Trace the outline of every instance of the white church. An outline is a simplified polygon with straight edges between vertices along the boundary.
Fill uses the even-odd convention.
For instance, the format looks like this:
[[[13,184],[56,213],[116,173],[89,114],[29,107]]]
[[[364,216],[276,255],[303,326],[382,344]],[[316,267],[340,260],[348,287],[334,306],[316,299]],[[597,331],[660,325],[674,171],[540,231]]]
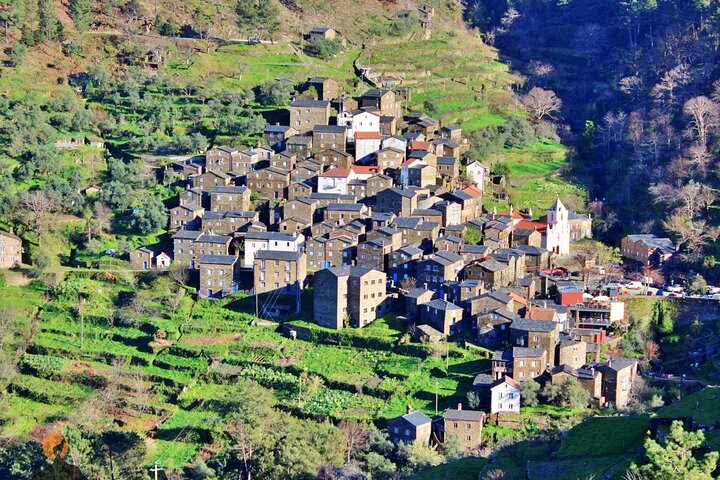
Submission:
[[[566,255],[570,253],[570,234],[569,211],[558,198],[548,210],[547,221],[547,230],[544,239],[545,243],[544,247],[559,255]]]

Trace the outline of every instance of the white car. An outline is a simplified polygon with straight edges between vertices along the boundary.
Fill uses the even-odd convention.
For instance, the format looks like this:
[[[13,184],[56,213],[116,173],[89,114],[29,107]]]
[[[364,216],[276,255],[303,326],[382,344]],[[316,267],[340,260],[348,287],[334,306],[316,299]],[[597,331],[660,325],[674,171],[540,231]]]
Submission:
[[[625,288],[632,290],[639,290],[643,288],[643,284],[639,281],[629,281],[625,286]]]
[[[671,293],[681,294],[684,290],[684,287],[679,285],[675,285],[671,286],[667,286],[665,290]]]

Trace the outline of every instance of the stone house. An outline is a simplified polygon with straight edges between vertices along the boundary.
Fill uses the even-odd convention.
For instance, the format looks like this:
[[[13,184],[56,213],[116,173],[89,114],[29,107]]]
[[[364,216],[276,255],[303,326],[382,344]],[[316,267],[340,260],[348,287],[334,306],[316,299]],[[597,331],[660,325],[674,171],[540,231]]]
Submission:
[[[313,191],[313,187],[306,183],[300,182],[292,182],[288,187],[287,199],[291,201],[294,200],[304,198],[309,198]]]
[[[538,272],[552,267],[551,254],[549,250],[539,247],[520,245],[515,248],[522,251],[525,253],[526,262],[525,263],[527,272]]]
[[[435,204],[433,208],[441,212],[441,225],[445,227],[445,233],[448,234],[453,233],[446,227],[454,226],[459,228],[455,235],[463,238],[466,230],[465,225],[462,225],[462,209],[459,203],[443,201]]]
[[[239,212],[230,211],[226,212],[205,212],[201,221],[202,230],[212,232],[221,235],[232,235],[236,232],[248,227],[248,224],[259,221],[259,217],[258,212]]]
[[[134,250],[129,253],[130,267],[134,270],[146,270],[153,269],[155,255],[154,251],[147,247],[141,247],[135,250]],[[2,234],[0,232],[0,239],[2,238]]]
[[[510,333],[512,344],[519,347],[540,348],[546,350],[548,363],[552,366],[555,365],[555,357],[556,347],[559,337],[559,326],[556,322],[541,320],[517,319],[510,326]],[[515,378],[522,379],[515,374]]]
[[[220,146],[214,145],[206,152],[205,159],[205,169],[221,172],[228,173],[233,170],[233,160],[237,159],[240,155],[240,149],[227,146]]]
[[[200,281],[198,292],[199,296],[204,298],[219,299],[237,291],[237,283],[239,268],[239,264],[238,257],[233,255],[206,255],[200,257],[198,265]]]
[[[442,139],[437,138],[432,141],[432,148],[434,152],[438,157],[453,158],[459,158],[462,152],[459,144],[453,141]],[[458,168],[459,173],[459,161],[456,161]]]
[[[291,233],[296,232],[305,234],[309,233],[312,224],[311,220],[306,219],[299,217],[292,217],[284,218],[278,223],[278,230],[283,233]]]
[[[459,167],[460,163],[458,159],[454,157],[450,156],[438,156],[437,160],[437,174],[447,178],[453,180],[458,178],[460,173]]]
[[[396,117],[389,115],[380,115],[380,132],[383,138],[396,135],[397,131],[398,120]]]
[[[639,234],[637,235],[628,235],[621,240],[621,255],[626,259],[641,265],[645,266],[649,265],[658,266],[662,265],[670,259],[674,254],[676,250],[675,245],[670,238],[662,238],[652,234]]]
[[[361,204],[330,203],[324,210],[324,220],[326,221],[335,222],[337,225],[342,226],[356,220],[362,220],[368,217],[369,211],[367,206]]]
[[[432,422],[431,418],[419,411],[412,412],[410,407],[408,407],[408,414],[388,420],[388,434],[389,438],[397,447],[400,443],[409,444],[417,442],[423,445],[428,445],[431,437],[432,426]]]
[[[391,242],[392,250],[394,251],[402,247],[402,233],[399,231],[391,227],[381,227],[374,229],[370,230],[366,235],[366,240],[383,239],[389,240]]]
[[[586,365],[587,347],[587,343],[581,340],[575,340],[571,338],[564,338],[559,343],[557,349],[558,350],[557,361],[557,365],[565,365],[576,369]]]
[[[466,267],[464,273],[464,279],[470,279],[479,280],[486,284],[488,288],[495,289],[505,286],[510,285],[514,279],[513,271],[510,269],[509,265],[498,261],[492,258],[488,258],[471,264]]]
[[[530,246],[538,248],[542,248],[542,234],[536,229],[516,229],[512,231],[512,242],[513,248],[520,246]]]
[[[434,242],[434,246],[437,252],[443,250],[458,253],[462,250],[463,244],[463,240],[459,237],[452,235],[445,236],[441,236]]]
[[[548,364],[547,351],[542,348],[512,347],[512,373],[507,373],[520,382],[530,379],[536,379],[544,373]]]
[[[298,157],[296,153],[285,150],[276,154],[271,157],[269,162],[269,166],[282,170],[293,170],[296,166],[298,161]]]
[[[313,77],[308,80],[308,87],[314,87],[318,95],[318,100],[324,100],[331,101],[340,97],[341,91],[339,83],[335,79],[324,77]]]
[[[192,177],[192,181],[193,187],[197,187],[206,192],[210,191],[212,187],[224,185],[225,186],[230,185],[231,181],[233,177],[221,171],[209,170],[206,172]]]
[[[460,204],[462,209],[462,223],[466,223],[470,221],[481,217],[482,213],[483,199],[482,201],[483,191],[474,186],[469,186],[461,190],[456,190],[449,194],[449,200],[454,201]]]
[[[377,174],[372,176],[366,180],[366,197],[375,197],[382,191],[393,187],[393,179],[387,175],[381,174]]]
[[[306,197],[299,198],[287,201],[283,206],[283,219],[294,217],[308,220],[311,224],[316,220],[317,202]]]
[[[335,168],[350,169],[354,164],[354,156],[345,151],[335,148],[329,148],[321,151],[315,155],[315,159],[321,163],[325,168]]]
[[[173,257],[178,265],[194,269],[196,261],[198,260],[200,256],[195,244],[202,234],[200,231],[181,230],[172,236],[174,248],[173,253]]]
[[[312,128],[313,136],[313,147],[315,150],[322,151],[329,149],[344,151],[346,147],[347,131],[345,127],[334,125],[317,125]]]
[[[315,275],[314,304],[314,319],[316,323],[329,328],[338,329],[345,327],[361,328],[388,312],[390,303],[386,293],[386,274],[380,271],[363,267],[349,266],[345,265],[319,270]],[[344,324],[348,316],[349,324]]]
[[[290,183],[290,176],[289,171],[280,169],[273,167],[269,167],[264,169],[258,170],[248,175],[247,180],[248,187],[251,191],[260,195],[266,199],[285,199],[287,194],[287,189]]]
[[[475,245],[465,244],[460,252],[460,254],[463,258],[466,264],[469,264],[485,258],[492,252],[487,246],[481,245]]]
[[[393,213],[401,217],[410,217],[413,211],[417,209],[419,198],[418,192],[414,189],[395,187],[379,191],[376,198],[375,211]]]
[[[392,250],[392,241],[382,238],[378,238],[373,240],[368,240],[358,244],[357,251],[357,265],[386,272],[387,259]]]
[[[250,210],[250,201],[251,193],[249,189],[243,186],[215,186],[210,189],[210,210],[214,212],[243,212]]]
[[[285,145],[286,149],[298,155],[298,157],[304,159],[310,156],[310,152],[311,152],[313,148],[312,139],[312,135],[296,135],[286,140]],[[308,130],[309,133],[312,130],[312,126]]]
[[[196,205],[208,208],[210,207],[209,198],[208,192],[204,192],[199,188],[189,188],[179,193],[178,197],[179,205]]]
[[[327,40],[335,40],[337,37],[337,33],[334,29],[327,27],[315,27],[310,30],[309,35],[309,40],[314,41],[322,39]]]
[[[592,217],[588,214],[586,215],[573,212],[568,212],[568,221],[570,229],[570,240],[573,242],[587,238],[592,238]]]
[[[290,104],[288,108],[290,125],[301,135],[311,132],[316,125],[328,125],[330,114],[330,102],[326,100],[304,100],[294,99]]]
[[[416,247],[412,246],[406,246],[392,251],[389,258],[388,271],[388,277],[394,282],[401,282],[408,278],[413,278],[417,279],[417,264],[422,259],[423,251]]]
[[[253,265],[254,287],[255,293],[259,294],[273,292],[289,295],[299,295],[305,285],[307,262],[305,252],[270,250],[261,250],[254,255]]]
[[[297,134],[297,132],[292,126],[288,126],[276,124],[277,125],[267,125],[264,130],[264,138],[266,143],[277,152],[280,152],[286,149],[286,141],[290,138]]]
[[[603,385],[601,372],[593,367],[589,368],[576,368],[566,364],[561,364],[551,370],[551,383],[554,385],[561,385],[568,380],[575,380],[589,393],[595,407],[599,407],[603,406],[605,402],[602,392]]]
[[[428,256],[418,263],[418,275],[417,277],[418,285],[424,285],[433,290],[440,290],[443,283],[457,280],[460,272],[464,265],[462,257],[453,252],[445,251],[441,251]]]
[[[631,399],[632,388],[637,375],[637,360],[617,357],[619,358],[612,358],[604,364],[597,365],[596,367],[602,374],[602,392],[607,402],[611,402],[618,408],[622,409],[628,406]]]
[[[376,161],[378,166],[384,170],[389,169],[399,169],[405,160],[405,151],[397,149],[393,147],[384,147],[376,152]]]
[[[370,160],[381,148],[382,138],[380,132],[376,131],[377,132],[355,132],[354,136],[355,140],[355,156],[358,161]]]
[[[434,299],[427,303],[421,305],[419,309],[420,323],[428,324],[445,335],[451,335],[459,332],[462,328],[463,309],[452,303],[442,299]]]
[[[394,91],[387,89],[372,89],[362,94],[360,101],[360,108],[372,107],[373,109],[378,110],[384,115],[398,118],[402,118],[402,102],[396,95]]]
[[[355,258],[358,242],[357,238],[349,235],[342,231],[334,231],[332,232],[312,237],[307,241],[306,250],[309,270],[317,270],[344,265],[350,265]]]
[[[442,213],[438,210],[431,208],[419,208],[412,211],[411,217],[417,218],[421,218],[425,222],[434,222],[442,225]]]
[[[183,229],[187,229],[191,230],[195,229],[199,226],[201,218],[205,210],[204,208],[194,204],[190,204],[186,205],[180,205],[169,210],[169,231],[174,232]]]
[[[466,450],[473,450],[481,446],[482,440],[482,432],[485,419],[485,415],[483,411],[461,410],[461,404],[458,404],[458,409],[450,409],[446,410],[443,416],[443,427],[444,433],[443,437],[445,441],[451,436],[456,436]]]
[[[462,129],[458,124],[454,124],[443,126],[440,130],[440,138],[457,142],[460,142],[462,139]]]

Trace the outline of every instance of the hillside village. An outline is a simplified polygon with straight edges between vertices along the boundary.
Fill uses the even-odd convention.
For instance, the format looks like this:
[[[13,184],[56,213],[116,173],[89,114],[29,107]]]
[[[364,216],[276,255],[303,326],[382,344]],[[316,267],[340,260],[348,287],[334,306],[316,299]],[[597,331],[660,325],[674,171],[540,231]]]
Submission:
[[[478,373],[472,388],[481,401],[478,410],[449,409],[438,423],[413,410],[389,423],[389,434],[394,443],[442,439],[452,431],[469,451],[480,447],[484,412],[496,422],[520,412],[522,381],[533,380],[561,385],[569,378],[578,381],[596,407],[627,407],[637,372],[637,360],[605,357],[603,351],[616,326],[624,322],[624,303],[614,298],[617,292],[597,291],[591,294],[555,267],[556,259],[569,256],[571,243],[592,236],[592,216],[569,211],[559,197],[543,212],[496,211],[486,212],[483,201],[494,181],[487,166],[475,161],[464,166],[460,156],[470,146],[458,125],[443,125],[425,114],[405,111],[402,97],[390,88],[368,90],[356,99],[341,94],[337,82],[330,78],[310,78],[305,87],[317,89],[317,100],[300,95],[290,102],[285,121],[265,128],[265,145],[245,149],[216,144],[202,157],[191,157],[172,166],[182,175],[184,188],[170,212],[169,228],[173,243],[173,252],[156,251],[150,244],[129,253],[133,269],[169,269],[171,264],[189,270],[199,297],[218,300],[241,290],[255,296],[258,317],[281,319],[292,312],[311,311],[314,323],[331,329],[362,328],[388,313],[403,318],[416,342],[437,342],[445,338],[468,341],[494,351],[491,373]],[[284,326],[287,336],[299,335],[292,325]]]

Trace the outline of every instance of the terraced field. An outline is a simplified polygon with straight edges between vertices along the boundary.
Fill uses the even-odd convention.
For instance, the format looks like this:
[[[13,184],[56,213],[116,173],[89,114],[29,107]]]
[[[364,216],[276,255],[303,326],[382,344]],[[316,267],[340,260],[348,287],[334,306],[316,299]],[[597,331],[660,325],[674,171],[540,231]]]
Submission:
[[[221,427],[232,410],[234,399],[233,379],[247,377],[274,391],[281,408],[302,417],[344,419],[381,420],[403,413],[408,404],[431,415],[435,410],[436,388],[441,410],[463,399],[477,373],[490,367],[485,352],[453,346],[449,358],[431,355],[425,346],[396,343],[401,332],[393,319],[379,320],[377,326],[359,335],[319,329],[312,334],[323,337],[323,343],[288,339],[272,326],[253,326],[254,316],[227,308],[237,298],[222,302],[193,302],[187,294],[173,311],[169,305],[176,288],[166,277],[142,279],[142,305],[132,301],[135,286],[109,280],[103,274],[73,274],[58,287],[58,296],[44,305],[27,351],[19,361],[19,374],[12,379],[7,396],[0,401],[0,426],[11,435],[25,436],[37,425],[62,425],[69,417],[77,421],[92,407],[123,428],[140,433],[147,438],[148,462],[159,459],[169,466],[182,466],[203,448],[212,446],[215,429]],[[40,305],[42,298],[39,291],[34,305]]]

